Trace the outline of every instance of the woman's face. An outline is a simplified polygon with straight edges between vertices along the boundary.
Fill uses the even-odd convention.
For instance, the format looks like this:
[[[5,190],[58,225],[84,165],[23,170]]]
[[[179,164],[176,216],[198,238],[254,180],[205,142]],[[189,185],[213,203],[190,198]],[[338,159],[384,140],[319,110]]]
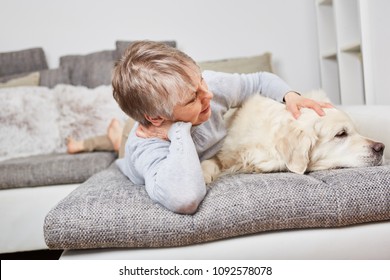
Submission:
[[[214,95],[209,91],[206,83],[200,74],[196,72],[192,72],[193,74],[191,75],[193,88],[196,89],[191,91],[184,101],[179,104],[175,105],[173,109],[173,113],[174,121],[178,121],[189,122],[195,125],[199,125],[203,123],[209,119],[211,114],[210,102]]]

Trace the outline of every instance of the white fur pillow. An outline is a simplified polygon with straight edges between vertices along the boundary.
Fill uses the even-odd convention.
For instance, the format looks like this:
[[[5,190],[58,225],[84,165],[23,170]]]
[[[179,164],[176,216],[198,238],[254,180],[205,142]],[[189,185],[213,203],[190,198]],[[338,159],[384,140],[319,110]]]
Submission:
[[[97,87],[92,89],[81,86],[63,85],[59,85],[54,88],[59,111],[59,122],[60,138],[65,140],[69,135],[78,140],[82,140],[94,136],[106,134],[109,123],[112,118],[116,118],[123,121],[126,119],[126,116],[121,110],[114,99],[112,93],[112,87],[107,85]],[[65,152],[66,148],[64,140],[58,148],[57,152]]]
[[[0,160],[5,160],[10,158],[51,153],[58,147],[60,142],[58,124],[57,126],[58,113],[55,102],[55,97],[52,90],[44,87],[16,87],[14,88],[8,88],[0,89],[0,96],[1,100],[0,105]]]
[[[20,87],[0,89],[0,123],[0,161],[12,158],[41,154],[58,153],[66,152],[66,138],[70,136],[80,140],[99,135],[106,134],[110,121],[113,117],[123,121],[127,118],[112,97],[112,86],[102,86],[92,89],[80,86],[64,85],[58,85],[53,89],[42,87]]]

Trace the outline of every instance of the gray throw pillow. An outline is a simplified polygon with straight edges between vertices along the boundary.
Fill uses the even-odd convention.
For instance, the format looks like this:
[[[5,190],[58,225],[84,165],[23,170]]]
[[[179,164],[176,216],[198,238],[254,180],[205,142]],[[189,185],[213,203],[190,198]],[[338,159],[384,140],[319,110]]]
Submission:
[[[18,51],[0,53],[0,77],[7,76],[15,74],[33,72],[48,69],[46,58],[44,52],[42,48],[34,48]]]
[[[58,84],[70,84],[70,80],[69,73],[68,69],[62,68],[58,68],[56,69],[52,69],[40,71],[40,79],[39,84],[40,86],[44,86],[49,88],[53,88],[54,87]]]
[[[107,85],[111,84],[112,72],[114,66],[115,56],[115,51],[108,50],[93,53],[86,55],[72,55],[64,56],[60,58],[60,66],[65,69],[69,70],[70,83],[73,85],[82,85],[90,88],[94,88],[100,85]]]
[[[122,41],[118,40],[117,42],[116,40],[116,58],[117,60],[121,58],[122,57],[126,50],[129,46],[130,45],[136,41]],[[177,46],[176,41],[159,41],[173,47],[175,47]]]

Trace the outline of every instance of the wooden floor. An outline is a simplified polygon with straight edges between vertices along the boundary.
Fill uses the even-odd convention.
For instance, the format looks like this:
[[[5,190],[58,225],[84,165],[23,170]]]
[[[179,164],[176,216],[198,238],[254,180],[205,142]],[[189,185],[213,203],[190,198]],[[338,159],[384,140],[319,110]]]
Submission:
[[[61,250],[40,250],[38,251],[32,251],[22,252],[12,253],[0,254],[0,259],[3,260],[58,260],[60,257],[63,251]]]

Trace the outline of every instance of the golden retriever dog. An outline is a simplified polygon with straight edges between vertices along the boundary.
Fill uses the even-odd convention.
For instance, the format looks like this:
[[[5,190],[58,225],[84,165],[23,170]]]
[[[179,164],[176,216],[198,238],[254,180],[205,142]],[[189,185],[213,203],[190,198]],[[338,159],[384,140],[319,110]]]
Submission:
[[[221,149],[216,156],[201,163],[206,183],[210,183],[222,174],[231,173],[261,173],[268,172],[289,171],[299,174],[312,171],[337,168],[374,166],[381,165],[383,160],[384,144],[372,140],[364,137],[357,132],[350,118],[344,113],[336,108],[324,108],[326,115],[321,117],[312,109],[301,109],[301,115],[298,119],[294,119],[291,113],[287,111],[285,105],[268,98],[263,97],[259,95],[255,95],[243,104],[241,108],[237,109],[228,122],[228,134]],[[330,102],[322,91],[311,92],[310,98],[320,101]]]

